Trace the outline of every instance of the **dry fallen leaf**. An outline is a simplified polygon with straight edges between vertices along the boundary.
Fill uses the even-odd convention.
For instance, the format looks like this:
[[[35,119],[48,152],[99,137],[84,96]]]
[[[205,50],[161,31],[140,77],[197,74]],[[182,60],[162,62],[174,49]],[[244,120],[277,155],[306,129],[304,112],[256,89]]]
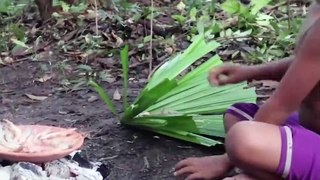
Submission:
[[[183,2],[184,1],[180,1],[180,3],[176,6],[177,10],[182,11],[184,11],[186,6]]]
[[[51,79],[53,77],[50,75],[46,75],[48,74],[44,75],[43,77],[36,79],[36,81],[41,82],[45,82]]]
[[[5,63],[0,56],[0,65],[5,65]]]
[[[113,95],[113,99],[116,100],[120,100],[121,98],[121,96],[118,89],[116,89]]]
[[[10,57],[5,57],[3,60],[5,64],[12,64],[13,63],[13,59]]]
[[[166,49],[165,47],[165,52],[170,55],[173,53],[173,48],[169,47],[167,47]]]
[[[92,95],[92,97],[91,95],[88,99],[88,103],[89,101],[90,103],[95,101],[99,99],[97,96]]]
[[[78,32],[78,30],[73,30],[75,31],[72,31],[69,33],[63,36],[62,38],[65,42],[71,40]]]
[[[33,100],[35,100],[42,101],[48,98],[47,96],[37,96],[30,94],[26,93],[25,95],[29,98]]]
[[[116,39],[116,43],[115,44],[116,47],[120,47],[123,43],[123,41],[120,37],[115,34],[113,33],[115,32],[111,32],[111,33],[114,39],[115,38]]]

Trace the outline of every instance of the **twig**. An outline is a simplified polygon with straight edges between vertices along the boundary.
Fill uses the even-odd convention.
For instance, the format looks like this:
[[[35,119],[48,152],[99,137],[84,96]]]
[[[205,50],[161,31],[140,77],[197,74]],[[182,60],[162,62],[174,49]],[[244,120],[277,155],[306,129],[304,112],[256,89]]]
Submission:
[[[282,1],[284,2],[281,2],[271,7],[266,10],[268,12],[272,11],[282,6],[287,4],[288,3],[290,2]]]
[[[305,14],[301,13],[297,13],[293,14],[292,16],[292,13],[290,17],[288,17],[288,15],[285,16],[278,19],[279,23],[281,21],[283,21],[295,18],[299,17],[300,18],[304,18],[307,16]]]
[[[96,31],[96,35],[100,34],[99,33],[98,26],[98,13],[97,0],[94,0],[95,6],[95,17]]]
[[[149,74],[148,79],[149,80],[157,69],[165,63],[168,61],[163,61],[155,67]]]
[[[154,10],[154,4],[153,0],[151,0],[151,10],[150,25],[150,42],[149,53],[150,57],[149,64],[149,75],[150,75],[152,71],[153,59],[153,50],[152,52],[153,44],[153,26]]]
[[[278,2],[280,3],[276,4],[275,5],[270,7],[266,9],[266,12],[269,12],[274,10],[282,6],[290,4],[289,5],[291,4],[298,3],[300,2],[301,4],[301,0],[286,0],[288,1]]]
[[[233,36],[221,37],[214,39],[218,42],[231,40],[244,39],[248,39],[252,38],[250,39],[257,38],[270,38],[270,36],[256,36],[250,35],[246,35],[244,36]]]
[[[288,23],[288,28],[290,32],[291,29],[291,19],[290,6],[290,0],[287,0],[287,9]]]
[[[100,158],[99,161],[103,161],[110,160],[114,159],[118,157],[118,155],[116,155],[112,156],[103,158]]]

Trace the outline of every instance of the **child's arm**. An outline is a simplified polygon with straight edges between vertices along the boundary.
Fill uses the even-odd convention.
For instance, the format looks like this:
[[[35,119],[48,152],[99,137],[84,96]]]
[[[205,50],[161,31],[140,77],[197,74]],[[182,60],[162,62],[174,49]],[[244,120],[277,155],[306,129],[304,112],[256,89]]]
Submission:
[[[295,61],[293,61],[291,65],[282,79],[278,88],[265,104],[259,110],[256,115],[255,120],[265,122],[271,123],[279,125],[283,124],[286,118],[293,112],[298,109],[303,101],[312,90],[319,82],[320,78],[320,38],[319,34],[320,30],[320,18],[310,28],[300,43],[299,47],[296,54]]]
[[[220,67],[216,68],[210,73],[209,80],[211,84],[220,85],[232,84],[237,83],[244,81],[251,80],[273,80],[280,81],[285,73],[292,62],[294,58],[286,58],[281,60],[268,63],[260,65],[251,66],[243,65],[234,65],[226,64]],[[225,75],[225,77],[221,79],[221,75]]]
[[[248,78],[248,80],[271,80],[280,81],[286,72],[289,66],[290,66],[294,59],[293,57],[289,57],[281,60],[275,61],[269,63],[261,64],[262,65],[249,66],[248,70],[250,71],[250,75]]]

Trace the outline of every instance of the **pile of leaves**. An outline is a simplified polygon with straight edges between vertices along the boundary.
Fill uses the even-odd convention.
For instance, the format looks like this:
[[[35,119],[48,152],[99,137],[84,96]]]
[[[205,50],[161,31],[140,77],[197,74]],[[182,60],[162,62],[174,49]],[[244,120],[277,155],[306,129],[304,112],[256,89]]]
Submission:
[[[254,89],[248,88],[245,82],[238,84],[219,87],[211,87],[207,79],[210,70],[215,67],[223,63],[217,55],[212,57],[196,68],[183,75],[180,74],[187,69],[198,60],[208,53],[217,49],[221,45],[215,41],[206,42],[204,33],[194,37],[191,44],[183,53],[179,54],[168,61],[157,69],[139,96],[133,104],[129,106],[127,101],[128,77],[128,45],[121,52],[124,82],[124,104],[125,112],[122,118],[120,117],[120,122],[124,124],[137,127],[165,135],[187,141],[207,146],[213,146],[220,142],[206,136],[224,137],[223,119],[222,115],[228,107],[237,102],[255,102],[256,96]],[[104,101],[115,115],[119,117],[118,113],[107,93],[95,82],[91,81],[89,83],[94,87]]]

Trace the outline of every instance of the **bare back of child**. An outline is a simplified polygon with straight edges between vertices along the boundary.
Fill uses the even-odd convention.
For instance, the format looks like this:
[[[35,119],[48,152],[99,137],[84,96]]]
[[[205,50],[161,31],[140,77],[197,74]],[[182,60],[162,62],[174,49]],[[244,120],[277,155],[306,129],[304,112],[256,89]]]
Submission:
[[[282,60],[256,66],[234,65],[228,64],[215,69],[210,73],[209,80],[212,84],[218,85],[222,85],[249,80],[260,80],[267,79],[280,81],[279,86],[269,99],[262,105],[243,103],[238,103],[230,107],[225,114],[224,119],[225,129],[227,134],[225,144],[227,153],[223,155],[195,158],[189,158],[181,161],[176,165],[174,175],[178,177],[183,177],[188,180],[203,179],[211,179],[225,177],[226,173],[233,168],[238,167],[244,172],[234,177],[227,177],[226,179],[248,180],[251,179],[264,179],[268,180],[277,179],[301,180],[320,179],[320,138],[320,41],[320,37],[318,34],[320,31],[320,1],[316,0],[309,8],[309,13],[301,30],[301,34],[297,42],[295,52],[293,56]],[[219,79],[219,75],[226,75],[228,78]]]

